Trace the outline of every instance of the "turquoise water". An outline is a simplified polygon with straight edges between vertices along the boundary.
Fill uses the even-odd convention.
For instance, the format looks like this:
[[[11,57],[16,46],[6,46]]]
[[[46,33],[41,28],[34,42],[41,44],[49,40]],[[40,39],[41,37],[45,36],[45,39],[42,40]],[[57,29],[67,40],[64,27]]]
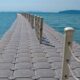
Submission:
[[[74,40],[78,42],[79,44],[80,42],[80,14],[65,14],[51,13],[35,13],[33,14],[39,15],[43,17],[45,22],[49,25],[51,26],[49,27],[51,27],[62,33],[64,33],[64,28],[67,27],[73,27],[75,29],[74,36]]]
[[[38,12],[40,13],[33,13],[31,14],[35,14],[43,17],[45,22],[51,27],[62,33],[64,33],[64,28],[69,26],[74,28],[75,29],[74,36],[74,40],[78,42],[79,44],[80,42],[80,38],[79,33],[80,35],[80,14],[64,14],[50,13],[42,13]],[[11,13],[7,12],[9,13],[0,13],[0,39],[4,34],[8,29],[9,29],[13,22],[16,18],[16,13]]]
[[[13,22],[16,18],[16,13],[14,13],[6,12],[8,13],[2,12],[0,14],[0,38],[4,35],[6,31],[10,28]]]

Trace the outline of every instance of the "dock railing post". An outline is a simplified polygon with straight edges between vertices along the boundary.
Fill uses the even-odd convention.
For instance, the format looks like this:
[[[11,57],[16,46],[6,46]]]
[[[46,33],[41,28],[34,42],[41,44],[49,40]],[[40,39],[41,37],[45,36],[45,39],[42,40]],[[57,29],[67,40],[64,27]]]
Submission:
[[[27,12],[25,18],[27,19]]]
[[[28,23],[29,21],[29,12],[28,14]]]
[[[28,20],[28,13],[26,13],[26,17]]]
[[[31,27],[34,28],[33,26],[34,24],[34,17],[35,16],[31,15]]]
[[[41,17],[37,16],[37,32],[38,40],[40,40],[40,35],[39,37],[40,34],[40,30],[39,29],[40,25],[39,27],[40,22],[40,18]]]
[[[40,17],[40,45],[42,43],[42,39],[43,29],[43,18]]]
[[[32,14],[32,28],[34,28],[34,16]]]
[[[35,16],[35,29],[37,38],[39,39],[38,34],[38,16]]]
[[[29,14],[27,14],[28,22],[29,20]]]
[[[29,19],[28,19],[30,23],[30,13],[29,15]]]
[[[29,23],[31,19],[31,14],[29,14]]]
[[[29,21],[31,24],[31,14],[29,14]]]
[[[72,38],[74,29],[72,27],[68,27],[64,29],[65,33],[65,40],[64,49],[64,53],[63,57],[64,56],[63,58],[63,62],[62,75],[61,79],[62,78],[61,80],[67,80],[69,77],[69,69],[68,65],[70,62],[71,52],[69,48],[70,46],[72,49]]]

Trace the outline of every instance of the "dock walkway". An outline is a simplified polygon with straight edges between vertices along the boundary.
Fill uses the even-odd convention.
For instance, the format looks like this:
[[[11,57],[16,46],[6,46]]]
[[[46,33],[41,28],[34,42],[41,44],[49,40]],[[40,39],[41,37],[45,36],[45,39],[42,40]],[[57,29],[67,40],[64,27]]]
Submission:
[[[31,26],[27,19],[23,16],[19,14],[18,15],[16,21],[15,21],[10,29],[6,33],[3,37],[0,42],[0,80],[60,80],[61,76],[62,66],[63,50],[63,46],[64,40],[62,34],[59,33],[54,30],[51,29],[53,28],[49,28],[45,23],[44,26],[44,33],[43,40],[42,44],[40,44],[36,36],[35,31]],[[80,64],[77,64],[72,57],[71,64],[72,62],[72,67],[73,71],[75,71],[76,76],[80,78]],[[79,58],[80,56],[80,47],[79,45],[74,43],[74,51]],[[70,75],[70,80],[75,80],[71,77]],[[74,64],[74,68],[73,66]]]

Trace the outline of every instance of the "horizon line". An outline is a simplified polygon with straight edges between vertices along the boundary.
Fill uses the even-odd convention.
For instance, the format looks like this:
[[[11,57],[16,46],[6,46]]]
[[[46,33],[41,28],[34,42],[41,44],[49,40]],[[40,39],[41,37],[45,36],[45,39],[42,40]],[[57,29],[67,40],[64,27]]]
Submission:
[[[3,11],[0,11],[1,12],[40,12],[47,13],[45,12],[54,13],[58,13],[62,11],[80,11],[80,10],[70,9],[72,10],[66,10],[54,11],[36,11],[30,10],[30,11],[18,10],[11,10],[11,11],[9,10],[5,11],[7,10]]]

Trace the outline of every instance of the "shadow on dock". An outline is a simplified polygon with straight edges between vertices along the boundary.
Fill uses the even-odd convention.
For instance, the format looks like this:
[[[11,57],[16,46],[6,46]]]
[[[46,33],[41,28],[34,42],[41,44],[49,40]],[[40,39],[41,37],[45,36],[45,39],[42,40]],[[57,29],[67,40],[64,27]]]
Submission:
[[[55,46],[51,44],[49,40],[45,37],[42,37],[42,44],[46,45],[47,46],[55,47]]]

